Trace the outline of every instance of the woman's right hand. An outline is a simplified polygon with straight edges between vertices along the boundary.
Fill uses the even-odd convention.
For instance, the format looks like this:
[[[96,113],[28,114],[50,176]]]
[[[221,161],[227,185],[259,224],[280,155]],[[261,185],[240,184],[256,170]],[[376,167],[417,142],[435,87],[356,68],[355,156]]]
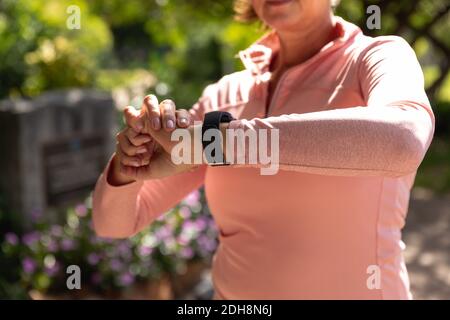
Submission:
[[[118,186],[133,182],[135,181],[135,179],[126,174],[133,168],[138,168],[149,165],[155,143],[151,136],[139,133],[130,127],[126,127],[116,135],[116,150],[111,163],[111,169],[108,175],[108,182],[112,185]]]

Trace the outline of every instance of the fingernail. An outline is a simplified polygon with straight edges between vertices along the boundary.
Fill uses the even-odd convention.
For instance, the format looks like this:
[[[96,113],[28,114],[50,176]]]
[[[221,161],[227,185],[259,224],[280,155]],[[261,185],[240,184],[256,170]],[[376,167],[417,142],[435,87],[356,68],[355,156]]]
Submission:
[[[181,118],[180,121],[181,124],[186,125],[187,123],[187,119],[185,118]]]
[[[147,143],[151,141],[152,139],[150,137],[146,137],[144,138],[143,139],[143,143]]]
[[[174,124],[173,120],[168,120],[166,123],[167,128],[172,129],[174,128]]]
[[[136,123],[136,128],[139,132],[140,131],[144,128],[143,124],[139,123],[137,125]]]
[[[152,123],[153,129],[156,130],[160,129],[160,122],[159,118],[153,118]]]
[[[142,154],[147,152],[147,150],[144,146],[144,148],[140,148],[137,150],[137,154]]]

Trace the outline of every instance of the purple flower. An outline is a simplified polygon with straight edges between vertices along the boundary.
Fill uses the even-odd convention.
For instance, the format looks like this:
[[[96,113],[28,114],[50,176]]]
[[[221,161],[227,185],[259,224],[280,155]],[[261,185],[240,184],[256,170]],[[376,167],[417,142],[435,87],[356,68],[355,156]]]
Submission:
[[[34,260],[28,257],[27,257],[22,260],[22,267],[24,272],[28,274],[30,274],[34,272],[36,268],[36,264]]]
[[[52,225],[50,229],[50,233],[52,236],[59,237],[63,235],[63,228],[61,226],[57,225]]]
[[[111,270],[116,271],[118,271],[122,269],[123,268],[123,264],[120,260],[116,259],[111,259],[110,264],[110,266]]]
[[[38,222],[42,217],[43,215],[42,210],[38,209],[33,209],[35,210],[32,210],[30,214],[31,220],[34,223]]]
[[[23,243],[28,246],[31,246],[38,242],[40,238],[40,234],[38,232],[34,231],[29,233],[28,233],[23,236],[22,239]]]
[[[78,204],[74,209],[76,214],[80,217],[85,217],[87,214],[88,210],[85,204]]]
[[[75,241],[71,239],[63,239],[61,242],[61,249],[64,251],[69,251],[74,249],[76,245]]]
[[[178,236],[177,241],[177,242],[183,246],[187,245],[190,242],[191,238],[188,234],[184,233],[182,233]]]
[[[87,260],[90,265],[94,265],[98,264],[101,258],[98,254],[94,253],[92,253],[88,255]]]
[[[182,228],[183,232],[185,232],[189,234],[194,234],[198,232],[198,228],[197,224],[190,220],[187,220],[183,222]]]
[[[119,278],[119,283],[123,286],[127,286],[133,283],[134,281],[134,277],[131,273],[127,272],[126,272],[122,274],[121,274]]]
[[[192,258],[194,254],[193,250],[189,247],[186,247],[181,250],[180,255],[183,258],[188,259]]]
[[[122,242],[117,246],[117,250],[119,254],[119,255],[126,259],[132,258],[131,257],[131,248],[129,243],[127,242]]]
[[[196,190],[192,192],[182,201],[185,203],[189,206],[196,206],[199,204],[200,196],[200,192],[197,190]]]
[[[166,239],[171,236],[173,232],[171,228],[167,225],[163,226],[156,231],[155,232],[155,236],[158,241],[160,241]]]
[[[15,233],[9,232],[5,234],[5,239],[7,243],[14,246],[18,244],[19,240],[18,236]]]
[[[192,213],[190,209],[188,208],[190,207],[185,206],[181,206],[179,210],[179,212],[181,216],[182,217],[186,219],[191,217]]]
[[[49,252],[55,252],[59,250],[58,245],[56,241],[52,238],[47,245],[47,248]]]
[[[209,253],[213,252],[216,248],[216,243],[214,239],[211,239],[204,235],[203,235],[198,238],[198,243],[201,251],[205,253]]]
[[[153,252],[153,248],[149,246],[141,245],[143,246],[140,246],[138,250],[139,254],[139,255],[143,256],[147,256],[151,254]]]
[[[58,262],[56,262],[50,267],[45,267],[45,271],[47,275],[51,277],[57,274],[60,269],[60,266]]]
[[[194,223],[193,224],[192,220],[185,220],[182,225],[182,229],[184,230],[188,230],[193,228],[196,229],[196,227]]]
[[[198,231],[200,231],[204,230],[207,226],[207,222],[205,218],[203,217],[201,217],[194,221],[194,222],[196,226]]]
[[[166,214],[163,214],[159,216],[158,217],[156,220],[158,222],[164,222],[166,218]]]

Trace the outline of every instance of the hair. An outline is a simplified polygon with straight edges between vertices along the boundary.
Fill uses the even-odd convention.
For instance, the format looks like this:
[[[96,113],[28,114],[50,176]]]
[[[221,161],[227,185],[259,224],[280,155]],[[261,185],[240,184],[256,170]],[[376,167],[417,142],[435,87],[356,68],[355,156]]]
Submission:
[[[252,4],[252,0],[235,0],[234,3],[235,18],[237,21],[244,22],[252,22],[259,21],[259,18],[253,8]],[[341,0],[331,0],[332,7],[335,8],[338,6]]]
[[[253,22],[258,20],[258,17],[256,13],[253,8],[251,0],[235,0],[234,2],[234,6],[235,18],[237,21],[244,22]]]

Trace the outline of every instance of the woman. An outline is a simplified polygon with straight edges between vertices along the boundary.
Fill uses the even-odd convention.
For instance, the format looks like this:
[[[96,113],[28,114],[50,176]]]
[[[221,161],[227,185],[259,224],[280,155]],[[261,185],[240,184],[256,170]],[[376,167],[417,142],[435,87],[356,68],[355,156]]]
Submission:
[[[268,34],[240,54],[245,70],[228,75],[206,89],[189,114],[192,119],[202,121],[205,113],[214,110],[228,111],[237,119],[220,127],[256,131],[266,128],[279,130],[279,172],[274,175],[260,175],[260,164],[214,167],[206,165],[172,165],[169,155],[173,147],[169,134],[176,124],[192,134],[197,126],[188,126],[189,117],[185,112],[175,115],[173,102],[165,100],[159,105],[154,96],[144,99],[145,112],[140,114],[128,108],[126,114],[129,127],[118,135],[118,150],[96,185],[94,197],[94,224],[98,235],[109,237],[128,237],[140,231],[193,190],[204,184],[209,206],[219,228],[220,245],[214,259],[212,272],[216,299],[412,299],[402,252],[401,230],[405,222],[410,192],[418,168],[431,141],[434,130],[434,117],[424,89],[423,75],[414,52],[403,39],[393,36],[372,38],[364,35],[358,27],[333,15],[331,0],[249,0],[237,2],[238,16],[247,19],[258,18],[271,29]]]

